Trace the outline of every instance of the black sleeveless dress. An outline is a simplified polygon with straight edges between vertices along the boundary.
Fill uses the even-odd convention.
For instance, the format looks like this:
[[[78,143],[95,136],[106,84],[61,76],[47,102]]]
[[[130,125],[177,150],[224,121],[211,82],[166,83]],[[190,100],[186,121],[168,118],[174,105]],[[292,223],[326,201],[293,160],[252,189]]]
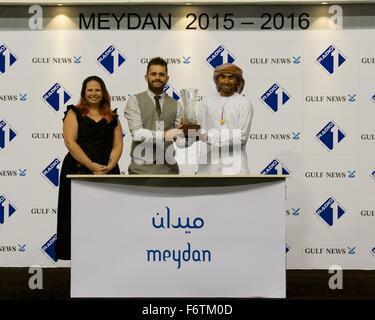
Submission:
[[[68,105],[63,121],[70,109],[76,113],[78,124],[78,133],[77,142],[89,158],[94,162],[104,165],[108,163],[113,144],[114,130],[117,125],[117,115],[115,115],[110,123],[103,119],[97,122],[90,118],[82,115],[79,110],[73,105]],[[69,152],[63,160],[60,177],[58,200],[57,223],[57,236],[55,253],[57,259],[66,260],[70,260],[71,252],[71,183],[70,179],[66,178],[66,174],[92,174],[90,170],[76,161]],[[121,174],[117,164],[108,174]]]

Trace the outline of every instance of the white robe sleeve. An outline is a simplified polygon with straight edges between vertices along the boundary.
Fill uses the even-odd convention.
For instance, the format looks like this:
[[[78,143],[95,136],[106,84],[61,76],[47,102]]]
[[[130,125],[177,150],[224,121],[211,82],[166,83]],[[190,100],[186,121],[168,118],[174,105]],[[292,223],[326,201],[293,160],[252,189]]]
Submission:
[[[231,146],[239,144],[246,144],[250,133],[251,126],[253,114],[253,108],[251,102],[247,99],[241,99],[240,105],[236,108],[238,113],[238,119],[239,127],[231,123],[229,127],[223,126],[226,130],[222,130],[212,129],[208,131],[208,143],[220,147]]]

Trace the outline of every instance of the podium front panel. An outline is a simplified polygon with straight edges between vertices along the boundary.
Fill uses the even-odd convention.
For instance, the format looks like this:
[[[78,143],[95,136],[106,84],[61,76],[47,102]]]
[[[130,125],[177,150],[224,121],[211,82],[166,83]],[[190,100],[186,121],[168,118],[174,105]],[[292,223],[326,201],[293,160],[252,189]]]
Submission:
[[[285,180],[230,186],[193,188],[189,187],[168,187],[168,179],[164,186],[130,185],[125,182],[109,182],[72,179],[72,236],[71,297],[258,297],[281,298],[285,296]]]

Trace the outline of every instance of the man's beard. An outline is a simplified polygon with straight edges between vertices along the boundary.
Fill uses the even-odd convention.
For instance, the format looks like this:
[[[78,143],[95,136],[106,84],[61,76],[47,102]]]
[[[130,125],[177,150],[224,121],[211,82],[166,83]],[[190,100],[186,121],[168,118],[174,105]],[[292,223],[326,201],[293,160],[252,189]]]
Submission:
[[[163,82],[158,82],[162,84],[160,87],[155,87],[152,82],[148,81],[148,86],[149,90],[155,93],[161,94],[162,92],[163,94],[163,88],[164,90],[165,82],[163,85]]]

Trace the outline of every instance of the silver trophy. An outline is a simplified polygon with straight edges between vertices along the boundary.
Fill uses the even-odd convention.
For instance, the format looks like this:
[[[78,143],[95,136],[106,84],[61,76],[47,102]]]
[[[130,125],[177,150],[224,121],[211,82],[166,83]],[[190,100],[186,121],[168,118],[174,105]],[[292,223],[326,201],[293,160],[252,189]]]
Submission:
[[[188,135],[189,130],[194,130],[196,131],[200,129],[200,125],[197,123],[196,116],[196,105],[198,101],[198,89],[190,88],[188,89],[181,89],[180,94],[184,112],[183,117],[181,129],[184,131],[185,136],[189,136]]]

